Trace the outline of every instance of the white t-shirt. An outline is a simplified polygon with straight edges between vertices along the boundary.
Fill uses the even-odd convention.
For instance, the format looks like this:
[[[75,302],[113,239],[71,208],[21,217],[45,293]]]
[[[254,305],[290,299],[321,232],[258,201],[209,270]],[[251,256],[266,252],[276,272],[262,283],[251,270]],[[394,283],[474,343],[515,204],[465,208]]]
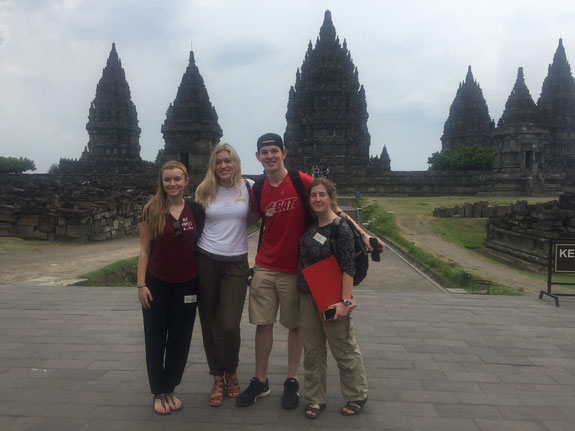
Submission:
[[[226,188],[218,186],[216,198],[205,210],[206,219],[204,228],[198,244],[201,249],[215,255],[224,256],[238,256],[248,253],[247,222],[250,198],[246,184],[242,181],[239,187]],[[252,187],[254,182],[249,179],[250,187]]]

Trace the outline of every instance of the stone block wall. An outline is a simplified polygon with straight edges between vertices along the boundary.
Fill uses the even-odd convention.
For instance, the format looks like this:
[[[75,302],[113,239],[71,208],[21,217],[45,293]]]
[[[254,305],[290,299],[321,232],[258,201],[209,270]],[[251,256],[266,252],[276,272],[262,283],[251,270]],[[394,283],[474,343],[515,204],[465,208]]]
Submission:
[[[433,216],[441,218],[449,218],[454,217],[479,218],[498,217],[507,214],[511,211],[511,206],[507,205],[489,205],[489,201],[480,201],[472,203],[465,203],[462,205],[456,205],[453,207],[443,207],[435,208],[433,212]]]
[[[490,217],[486,226],[486,236],[484,243],[487,251],[497,258],[519,266],[523,266],[541,271],[546,271],[548,263],[548,238],[575,238],[575,193],[565,193],[557,200],[529,205],[524,200],[511,205],[510,213],[497,217]]]
[[[0,175],[0,236],[12,236],[31,239],[69,241],[97,241],[134,235],[138,233],[139,220],[143,206],[156,191],[156,178],[149,175],[86,176],[76,175],[42,175]]]

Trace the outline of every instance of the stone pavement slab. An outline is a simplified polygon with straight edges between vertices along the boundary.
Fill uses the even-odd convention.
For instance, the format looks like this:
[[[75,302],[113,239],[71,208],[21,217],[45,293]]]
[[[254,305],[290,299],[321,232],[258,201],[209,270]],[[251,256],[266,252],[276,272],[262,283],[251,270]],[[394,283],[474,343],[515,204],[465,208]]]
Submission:
[[[234,430],[291,430],[295,429],[364,430],[528,430],[572,430],[575,422],[575,299],[563,298],[558,309],[551,300],[531,297],[499,297],[480,295],[457,295],[436,291],[431,293],[395,292],[357,289],[356,297],[360,306],[354,313],[357,334],[364,356],[370,388],[369,400],[363,413],[356,418],[343,417],[338,412],[344,401],[340,398],[336,364],[329,358],[328,408],[316,422],[306,419],[301,408],[291,411],[281,410],[280,403],[286,363],[286,331],[277,326],[270,366],[271,395],[250,408],[238,409],[229,399],[218,409],[210,408],[206,403],[211,384],[202,348],[199,325],[195,330],[186,373],[178,391],[185,404],[185,410],[166,417],[157,416],[152,411],[145,367],[141,315],[135,288],[81,287],[2,285],[0,291],[0,428],[4,431],[29,430]],[[254,373],[254,329],[244,316],[242,323],[242,348],[239,372],[244,387]]]

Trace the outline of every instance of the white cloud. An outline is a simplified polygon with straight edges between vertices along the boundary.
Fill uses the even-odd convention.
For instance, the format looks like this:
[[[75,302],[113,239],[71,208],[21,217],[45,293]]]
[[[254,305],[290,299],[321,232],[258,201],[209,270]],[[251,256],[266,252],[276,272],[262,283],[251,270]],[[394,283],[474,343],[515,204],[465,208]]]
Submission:
[[[64,157],[79,157],[88,138],[85,128],[90,103],[113,41],[117,46],[140,118],[142,156],[150,161],[163,144],[160,128],[186,67],[191,43],[226,140],[238,148],[246,173],[262,170],[253,156],[256,137],[267,131],[284,132],[289,87],[294,83],[296,69],[301,66],[309,40],[315,43],[325,10],[329,8],[340,40],[346,39],[367,96],[372,155],[379,154],[386,143],[394,170],[426,169],[427,157],[439,149],[445,119],[459,83],[464,79],[469,64],[483,91],[492,117],[497,122],[514,83],[518,66],[524,66],[526,82],[536,101],[559,38],[563,37],[568,58],[575,62],[575,12],[571,1],[554,1],[550,4],[534,0],[482,1],[326,1],[281,1],[116,0],[0,0],[0,154],[33,158],[41,171]]]

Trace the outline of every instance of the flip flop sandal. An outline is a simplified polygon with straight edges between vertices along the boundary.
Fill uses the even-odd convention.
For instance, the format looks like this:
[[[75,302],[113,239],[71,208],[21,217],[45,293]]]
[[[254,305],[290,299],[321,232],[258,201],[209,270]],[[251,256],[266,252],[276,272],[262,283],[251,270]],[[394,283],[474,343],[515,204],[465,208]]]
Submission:
[[[348,401],[346,404],[340,411],[341,414],[347,416],[354,416],[359,415],[362,411],[367,401],[367,399],[362,400]],[[346,409],[347,409],[351,411],[351,413],[345,410]]]
[[[220,379],[215,380],[212,388],[212,392],[209,398],[208,404],[212,407],[218,407],[222,405],[225,389],[225,385],[223,377]]]
[[[170,408],[166,404],[166,402],[164,394],[155,394],[153,397],[153,408],[155,413],[159,415],[169,415],[171,412]],[[163,412],[156,409],[155,404],[156,400],[160,400],[161,404],[161,405],[164,410]]]
[[[175,392],[173,391],[165,395],[165,398],[169,399],[172,405],[176,406],[176,401]],[[170,406],[170,408],[172,412],[181,411],[183,408],[183,404],[180,399],[177,400],[180,401],[180,407],[172,408]]]
[[[225,373],[226,395],[229,398],[237,398],[241,392],[241,388],[239,384],[238,377],[236,372],[228,374],[229,373]]]
[[[305,416],[309,419],[317,419],[322,411],[326,408],[326,404],[325,403],[321,404],[318,404],[320,408],[314,407],[312,406],[315,404],[309,403],[305,406],[304,412]]]

